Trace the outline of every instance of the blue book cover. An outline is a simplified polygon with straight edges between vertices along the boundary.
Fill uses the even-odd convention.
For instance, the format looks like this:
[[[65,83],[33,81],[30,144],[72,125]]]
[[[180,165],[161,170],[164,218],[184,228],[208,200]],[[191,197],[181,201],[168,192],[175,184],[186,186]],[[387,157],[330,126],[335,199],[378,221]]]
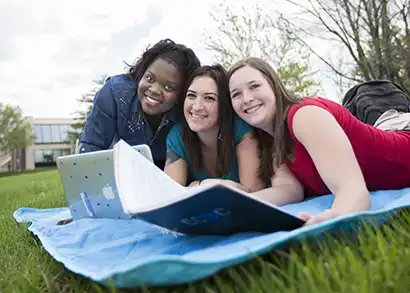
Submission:
[[[118,192],[124,212],[140,219],[176,232],[187,234],[206,235],[227,235],[242,232],[260,232],[269,233],[279,231],[287,231],[301,227],[305,223],[301,219],[290,214],[278,207],[253,197],[241,190],[218,184],[213,184],[190,188],[183,187],[172,179],[161,170],[142,156],[122,140],[114,146],[114,173]]]

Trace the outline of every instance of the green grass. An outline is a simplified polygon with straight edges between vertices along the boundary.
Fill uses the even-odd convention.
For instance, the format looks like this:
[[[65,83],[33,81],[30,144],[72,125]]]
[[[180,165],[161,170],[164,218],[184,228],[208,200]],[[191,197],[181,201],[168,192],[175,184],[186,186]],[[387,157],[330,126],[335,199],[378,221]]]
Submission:
[[[28,207],[45,208],[66,206],[65,199],[57,171],[48,170],[43,172],[23,174],[0,178],[0,292],[4,293],[17,292],[21,293],[50,292],[227,292],[391,292],[408,292],[410,283],[407,279],[410,274],[410,214],[404,213],[389,224],[375,230],[364,228],[358,232],[358,237],[354,238],[347,234],[334,238],[327,236],[316,242],[297,244],[287,251],[275,252],[240,266],[225,270],[207,279],[185,286],[150,289],[145,288],[125,291],[104,287],[68,271],[61,264],[54,261],[42,247],[37,238],[27,231],[27,225],[16,223],[11,215],[18,207]]]

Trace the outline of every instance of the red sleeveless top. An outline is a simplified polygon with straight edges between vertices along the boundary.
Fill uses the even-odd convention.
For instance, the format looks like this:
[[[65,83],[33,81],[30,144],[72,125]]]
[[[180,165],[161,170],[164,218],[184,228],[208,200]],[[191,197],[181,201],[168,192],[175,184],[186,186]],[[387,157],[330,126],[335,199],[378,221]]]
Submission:
[[[298,109],[306,105],[312,105],[320,107],[331,113],[344,131],[349,139],[364,176],[369,191],[392,189],[399,189],[410,187],[410,132],[401,131],[389,132],[381,130],[360,121],[341,105],[325,98],[318,97],[316,98],[306,98],[298,104],[291,106],[288,115],[288,125],[290,132],[295,144],[295,159],[293,164],[288,160],[284,162],[304,187],[306,196],[314,196],[323,195],[331,193],[319,175],[312,160],[307,151],[304,147],[296,138],[293,131],[293,119],[295,114]]]

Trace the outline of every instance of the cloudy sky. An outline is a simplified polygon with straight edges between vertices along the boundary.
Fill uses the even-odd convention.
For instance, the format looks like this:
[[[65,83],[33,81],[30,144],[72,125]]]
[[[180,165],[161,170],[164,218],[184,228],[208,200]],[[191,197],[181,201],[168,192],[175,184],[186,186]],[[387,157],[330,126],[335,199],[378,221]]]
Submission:
[[[153,44],[161,38],[170,38],[193,48],[203,63],[212,63],[212,53],[205,50],[201,41],[201,36],[205,29],[212,30],[215,26],[208,13],[220,0],[193,1],[189,0],[120,0],[116,1],[94,0],[81,1],[77,0],[64,1],[28,0],[0,0],[0,102],[18,105],[23,109],[23,114],[27,116],[44,117],[71,117],[78,107],[76,99],[92,87],[92,80],[101,74],[117,74],[124,71],[124,61],[130,63],[137,57],[148,44]],[[231,0],[236,3],[245,1]]]

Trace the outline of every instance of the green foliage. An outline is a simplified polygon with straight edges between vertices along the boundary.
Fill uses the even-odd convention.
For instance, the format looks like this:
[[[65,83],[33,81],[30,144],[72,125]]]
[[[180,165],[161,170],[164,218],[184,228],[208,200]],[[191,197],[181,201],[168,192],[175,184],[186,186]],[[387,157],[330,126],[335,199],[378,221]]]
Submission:
[[[343,1],[337,0],[307,0],[304,4],[294,0],[284,0],[298,9],[298,13],[293,17],[281,17],[278,23],[287,36],[293,39],[306,48],[327,65],[337,75],[346,80],[354,81],[354,83],[376,79],[388,79],[400,85],[410,94],[410,2],[406,0],[374,0],[370,1],[356,0]],[[345,65],[343,69],[338,68],[332,61],[331,56],[325,56],[315,44],[325,42],[330,49],[341,48],[342,52],[336,56],[332,56],[341,59]],[[313,42],[307,43],[304,36],[308,36]]]
[[[235,62],[241,59],[253,56],[262,58],[273,65],[279,76],[287,87],[291,90],[300,95],[306,96],[316,94],[317,90],[320,85],[314,78],[316,72],[310,71],[310,54],[291,39],[286,37],[278,30],[276,25],[271,16],[271,12],[263,9],[257,5],[253,7],[239,7],[232,4],[220,4],[216,10],[210,13],[217,26],[216,30],[209,30],[204,32],[204,44],[206,48],[214,53],[214,60],[228,68]]]
[[[0,151],[8,151],[19,148],[23,148],[30,144],[34,138],[33,131],[30,123],[23,118],[21,108],[17,106],[13,108],[13,106],[0,103]]]
[[[82,95],[82,97],[77,100],[79,102],[81,109],[77,110],[75,119],[77,121],[71,125],[72,131],[69,132],[69,138],[74,144],[76,140],[79,139],[84,129],[87,117],[91,111],[93,104],[93,100],[96,94],[102,87],[107,77],[107,74],[104,74],[93,80],[93,87],[86,93]]]
[[[280,45],[280,49],[277,55],[278,60],[278,64],[280,64],[277,69],[278,74],[285,86],[290,89],[294,92],[302,96],[312,96],[318,93],[318,89],[319,83],[315,82],[314,78],[315,72],[310,71],[309,64],[309,54],[303,53],[301,49],[297,50],[292,47],[292,43],[285,39],[285,41]],[[296,51],[296,55],[299,57],[293,56],[292,51]],[[297,58],[299,58],[299,62]]]
[[[405,36],[398,28],[390,28],[391,30],[389,35],[386,40],[380,40],[380,51],[379,54],[372,43],[368,45],[366,51],[366,58],[369,64],[369,75],[366,75],[364,70],[360,66],[356,66],[353,70],[353,75],[365,80],[367,77],[371,79],[373,78],[388,79],[400,85],[410,94],[410,37]]]

